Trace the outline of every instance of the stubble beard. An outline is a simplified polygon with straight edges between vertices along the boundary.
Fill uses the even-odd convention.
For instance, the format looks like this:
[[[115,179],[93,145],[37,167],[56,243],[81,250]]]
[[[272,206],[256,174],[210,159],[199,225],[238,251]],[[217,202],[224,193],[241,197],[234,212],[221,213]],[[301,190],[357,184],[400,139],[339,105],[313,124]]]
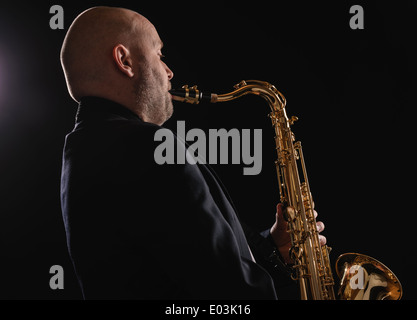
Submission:
[[[167,90],[164,90],[156,81],[152,81],[150,77],[146,77],[144,73],[142,79],[136,79],[134,88],[136,97],[135,101],[136,107],[149,121],[158,125],[161,125],[167,121],[173,114],[173,105],[171,97]]]

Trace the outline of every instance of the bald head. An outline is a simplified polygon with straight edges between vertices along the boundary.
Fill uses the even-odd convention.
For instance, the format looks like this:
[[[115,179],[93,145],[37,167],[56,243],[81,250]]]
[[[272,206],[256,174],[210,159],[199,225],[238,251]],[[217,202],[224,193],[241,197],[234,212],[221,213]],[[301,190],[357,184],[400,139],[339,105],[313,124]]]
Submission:
[[[111,58],[111,49],[120,42],[126,45],[135,34],[140,34],[140,30],[137,30],[145,24],[146,19],[138,14],[122,8],[96,7],[85,11],[78,16],[71,25],[65,38],[61,52],[61,60],[64,71],[71,96],[78,101],[86,92],[91,82],[100,81],[109,71],[109,63],[105,63]]]
[[[166,106],[152,105],[159,102],[143,94],[150,90],[155,92],[156,86],[160,86],[159,91],[169,91],[169,82],[173,74],[161,59],[162,42],[156,30],[150,21],[138,13],[124,8],[104,7],[94,7],[83,12],[72,23],[64,40],[61,51],[61,61],[70,95],[74,100],[78,101],[85,96],[97,96],[109,99],[124,105],[142,117],[145,122],[151,109],[166,108]],[[166,81],[155,82],[155,77],[163,77]]]

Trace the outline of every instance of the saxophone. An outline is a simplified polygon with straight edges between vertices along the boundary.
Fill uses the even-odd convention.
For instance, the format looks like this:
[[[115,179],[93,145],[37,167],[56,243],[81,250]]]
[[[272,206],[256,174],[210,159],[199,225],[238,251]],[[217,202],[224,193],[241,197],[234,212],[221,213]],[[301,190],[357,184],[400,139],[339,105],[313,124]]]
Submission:
[[[331,248],[326,245],[321,246],[314,216],[314,204],[308,180],[305,162],[300,141],[296,141],[290,126],[299,119],[294,116],[288,118],[285,107],[286,99],[274,86],[267,82],[253,80],[243,81],[234,86],[234,91],[225,94],[203,93],[195,86],[191,87],[185,86],[180,89],[170,91],[173,100],[194,104],[204,101],[213,103],[230,101],[248,94],[258,95],[267,101],[271,109],[270,116],[275,133],[275,139],[277,154],[277,158],[275,162],[281,202],[284,206],[284,217],[288,224],[288,229],[291,239],[290,255],[294,263],[292,277],[299,284],[301,300],[335,300],[334,286],[335,286],[329,255]],[[335,269],[340,280],[338,294],[340,300],[399,300],[402,295],[402,287],[398,279],[390,269],[376,259],[362,254],[352,253],[341,254],[336,262]]]

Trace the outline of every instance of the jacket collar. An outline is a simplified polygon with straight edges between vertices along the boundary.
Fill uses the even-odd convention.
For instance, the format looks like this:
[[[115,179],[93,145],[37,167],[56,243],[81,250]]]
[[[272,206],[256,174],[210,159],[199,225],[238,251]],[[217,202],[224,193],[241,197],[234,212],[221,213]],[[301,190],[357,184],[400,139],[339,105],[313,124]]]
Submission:
[[[90,118],[99,118],[106,117],[106,118],[110,115],[130,120],[136,120],[143,121],[137,115],[124,106],[113,101],[104,98],[89,96],[81,98],[76,115],[76,123],[77,123]]]

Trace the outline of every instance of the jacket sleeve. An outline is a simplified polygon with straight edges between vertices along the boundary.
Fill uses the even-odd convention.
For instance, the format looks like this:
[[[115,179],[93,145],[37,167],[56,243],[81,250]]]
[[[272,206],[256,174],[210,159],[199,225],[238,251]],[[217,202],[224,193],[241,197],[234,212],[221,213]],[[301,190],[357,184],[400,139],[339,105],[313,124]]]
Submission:
[[[292,270],[292,266],[284,263],[284,261],[274,243],[269,229],[259,232],[255,231],[246,224],[242,223],[249,244],[257,262],[259,264],[266,269],[273,279],[278,299],[283,300],[299,300],[300,296],[299,289],[296,281],[291,278]]]

